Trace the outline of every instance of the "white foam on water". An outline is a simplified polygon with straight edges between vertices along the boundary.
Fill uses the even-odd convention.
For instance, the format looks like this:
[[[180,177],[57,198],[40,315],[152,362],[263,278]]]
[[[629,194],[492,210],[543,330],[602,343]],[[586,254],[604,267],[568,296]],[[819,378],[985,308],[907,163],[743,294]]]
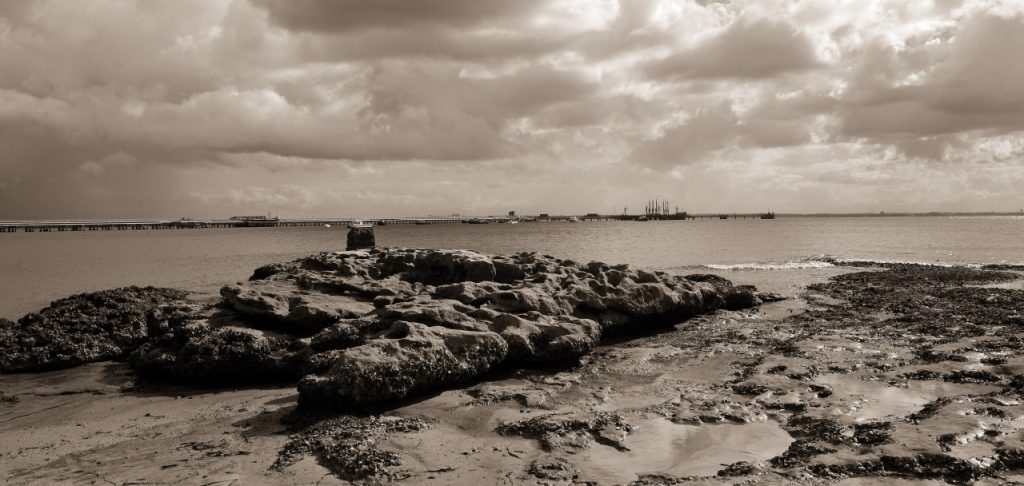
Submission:
[[[704,268],[719,270],[792,270],[822,268],[828,268],[836,266],[829,261],[808,259],[808,260],[789,261],[780,263],[776,262],[758,262],[731,264],[708,264],[701,266]]]

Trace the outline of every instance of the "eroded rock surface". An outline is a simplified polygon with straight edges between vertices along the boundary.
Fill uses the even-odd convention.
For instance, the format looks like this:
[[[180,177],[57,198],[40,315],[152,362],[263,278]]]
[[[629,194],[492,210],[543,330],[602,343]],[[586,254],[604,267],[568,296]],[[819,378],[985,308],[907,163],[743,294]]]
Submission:
[[[739,308],[757,305],[763,297],[750,287],[737,287],[719,277],[704,275],[684,277],[592,262],[583,264],[528,252],[494,257],[467,250],[368,249],[320,254],[285,263],[276,263],[257,268],[249,280],[221,288],[219,305],[190,302],[184,293],[172,290],[128,288],[71,297],[13,323],[0,321],[3,371],[26,371],[72,366],[86,362],[130,356],[129,363],[143,378],[209,384],[297,381],[302,408],[352,409],[393,401],[439,389],[476,382],[498,367],[543,366],[572,363],[591,352],[607,333],[643,333],[721,308]]]
[[[370,250],[319,255],[279,268],[276,274],[261,270],[259,278],[224,290],[225,295],[274,295],[267,308],[275,308],[277,317],[290,315],[279,302],[289,302],[289,310],[308,300],[311,292],[372,302],[376,309],[358,318],[342,318],[313,338],[316,349],[309,359],[308,374],[299,385],[302,406],[354,407],[398,399],[423,391],[475,381],[500,365],[542,365],[570,363],[589,353],[607,331],[637,333],[679,322],[735,302],[733,294],[750,294],[743,306],[759,303],[753,289],[735,288],[725,279],[688,278],[592,262],[585,265],[566,260],[526,253],[496,258],[465,250]],[[346,330],[336,350],[324,344],[335,339],[342,328]],[[229,301],[237,311],[252,315],[248,308]],[[366,338],[363,343],[350,335],[353,328]],[[295,286],[288,292],[282,292],[285,281]]]
[[[503,361],[509,347],[496,333],[459,330],[397,320],[377,338],[362,345],[319,353],[310,357],[307,368],[311,373],[303,378],[298,385],[301,406],[312,407],[350,408],[401,399],[408,396],[472,382]]]

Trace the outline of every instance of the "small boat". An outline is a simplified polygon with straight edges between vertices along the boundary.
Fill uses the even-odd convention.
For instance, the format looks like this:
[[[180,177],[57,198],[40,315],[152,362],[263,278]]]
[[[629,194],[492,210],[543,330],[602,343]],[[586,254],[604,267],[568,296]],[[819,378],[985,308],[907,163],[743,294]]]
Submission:
[[[325,223],[323,226],[327,228],[329,228],[332,226],[329,224]]]
[[[760,215],[760,219],[775,219],[776,217],[774,212],[766,212],[768,213],[763,213]]]
[[[568,218],[568,222],[571,223],[577,223],[581,221],[575,216],[571,216]]]
[[[635,220],[639,222],[644,222],[649,221],[649,217],[645,215],[641,216],[640,216]]]
[[[724,220],[728,219],[728,216],[726,215],[719,215],[719,219]]]
[[[354,220],[348,224],[348,227],[353,229],[358,228],[372,228],[374,224],[360,220]]]
[[[517,219],[511,219],[507,221],[507,224],[518,224],[519,222],[519,220]]]

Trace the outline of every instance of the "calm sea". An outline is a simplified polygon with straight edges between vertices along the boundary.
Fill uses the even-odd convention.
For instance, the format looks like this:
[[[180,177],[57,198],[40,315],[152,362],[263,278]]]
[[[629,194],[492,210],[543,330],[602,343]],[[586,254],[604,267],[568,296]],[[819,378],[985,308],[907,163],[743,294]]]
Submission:
[[[467,248],[489,253],[532,251],[583,261],[597,260],[681,272],[715,271],[737,281],[783,291],[837,271],[819,259],[824,256],[861,260],[942,263],[1024,263],[1024,217],[914,217],[886,217],[782,218],[774,220],[716,220],[641,222],[537,223],[473,225],[391,225],[376,228],[377,245],[432,248]],[[54,299],[75,293],[129,285],[151,285],[183,288],[202,293],[214,293],[223,284],[246,279],[255,267],[268,262],[289,260],[317,252],[344,250],[346,228],[313,227],[309,228],[272,228],[34,233],[0,233],[0,317],[15,318],[42,307]]]

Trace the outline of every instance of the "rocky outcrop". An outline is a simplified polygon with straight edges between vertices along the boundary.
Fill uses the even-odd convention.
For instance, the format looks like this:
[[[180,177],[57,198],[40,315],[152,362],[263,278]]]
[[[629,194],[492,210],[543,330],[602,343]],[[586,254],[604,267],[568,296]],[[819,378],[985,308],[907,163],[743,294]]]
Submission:
[[[601,328],[595,321],[566,316],[562,317],[548,317],[535,312],[525,315],[500,314],[494,318],[491,328],[505,340],[509,348],[508,359],[509,363],[532,365],[554,364],[577,358],[590,352],[597,344],[601,337]]]
[[[313,337],[314,349],[309,359],[308,373],[299,386],[302,406],[357,407],[479,379],[498,365],[533,366],[572,362],[593,350],[606,332],[643,332],[725,306],[739,308],[759,303],[753,288],[735,288],[726,280],[700,276],[693,279],[597,263],[582,265],[572,261],[525,253],[493,258],[476,252],[460,250],[390,250],[324,254],[297,262],[292,268],[242,285],[260,287],[284,281],[295,282],[294,293],[314,288],[340,298],[353,295],[372,300],[377,309],[357,319],[343,320]],[[338,349],[327,349],[327,343],[337,343]]]
[[[0,372],[42,371],[72,367],[86,363],[123,357],[146,341],[149,327],[166,318],[153,311],[166,304],[186,301],[186,293],[178,290],[147,287],[129,287],[76,295],[55,301],[39,312],[26,315],[16,322],[0,319]]]
[[[126,289],[73,297],[16,323],[0,322],[5,371],[42,369],[126,356],[141,377],[185,382],[224,383],[299,380],[300,405],[311,408],[342,408],[363,407],[476,381],[499,366],[534,366],[571,363],[590,352],[607,333],[642,333],[724,307],[734,309],[757,305],[762,299],[753,287],[736,287],[723,278],[705,275],[685,277],[593,262],[585,264],[529,253],[493,257],[467,250],[369,249],[316,255],[290,262],[259,267],[248,281],[223,287],[219,306],[203,306],[185,301],[181,292],[156,289]]]
[[[379,337],[359,346],[317,354],[310,358],[309,369],[312,373],[299,381],[300,406],[348,408],[365,406],[404,398],[415,394],[471,382],[480,377],[505,359],[509,346],[495,333],[458,330],[401,321],[397,321]]]
[[[220,291],[224,304],[245,317],[251,326],[274,329],[296,335],[311,335],[343,319],[359,317],[373,310],[374,304],[357,296],[337,295],[326,296],[313,292],[303,292],[290,282],[264,281],[259,286],[243,285],[225,286]]]
[[[213,327],[206,320],[180,324],[166,334],[153,338],[130,355],[129,363],[142,378],[198,384],[225,384],[266,383],[280,381],[293,381],[302,377],[307,349],[303,342],[267,336],[256,330],[236,327]]]

